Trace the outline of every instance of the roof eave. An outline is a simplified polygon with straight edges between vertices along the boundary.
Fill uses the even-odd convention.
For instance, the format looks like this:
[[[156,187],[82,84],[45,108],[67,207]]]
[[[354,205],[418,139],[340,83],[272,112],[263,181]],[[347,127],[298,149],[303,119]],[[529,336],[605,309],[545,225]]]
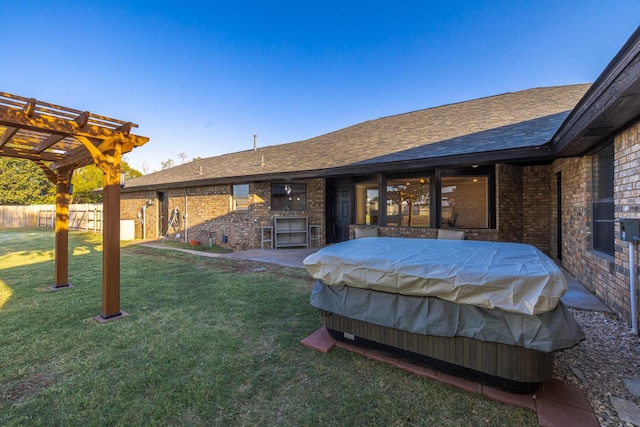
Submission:
[[[640,27],[638,27],[625,44],[607,66],[578,103],[556,133],[552,139],[553,148],[561,157],[585,155],[595,151],[608,142],[618,133],[639,118],[640,104]]]
[[[363,175],[384,172],[394,172],[438,168],[470,167],[474,165],[483,165],[501,163],[515,163],[530,164],[550,162],[557,156],[550,143],[542,146],[464,154],[452,156],[448,156],[361,165],[350,165],[332,168],[302,171],[216,178],[175,182],[160,184],[153,184],[122,188],[123,193],[151,191],[161,191],[198,186],[228,185],[241,182],[265,182],[269,181],[326,178],[356,175]]]

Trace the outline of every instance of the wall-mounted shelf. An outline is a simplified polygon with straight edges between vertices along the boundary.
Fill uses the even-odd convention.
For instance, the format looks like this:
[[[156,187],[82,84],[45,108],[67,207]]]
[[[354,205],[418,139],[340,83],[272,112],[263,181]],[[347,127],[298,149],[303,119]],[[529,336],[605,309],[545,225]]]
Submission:
[[[294,247],[309,247],[308,232],[308,217],[275,217],[274,222],[275,248]]]

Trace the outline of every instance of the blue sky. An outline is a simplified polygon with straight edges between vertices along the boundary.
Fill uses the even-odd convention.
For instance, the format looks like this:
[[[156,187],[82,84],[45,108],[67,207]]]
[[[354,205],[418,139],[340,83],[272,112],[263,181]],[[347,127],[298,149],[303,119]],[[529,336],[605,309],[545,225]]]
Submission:
[[[0,0],[0,15],[4,17],[0,30],[3,58],[0,70],[0,90],[139,124],[135,133],[152,138],[148,144],[127,155],[130,165],[141,171],[156,171],[167,158],[179,165],[181,152],[188,158],[211,156],[253,148],[253,134],[261,147],[306,139],[367,120],[480,97],[536,87],[593,82],[640,23],[640,6],[636,0],[440,1],[277,1],[264,2],[244,0],[196,2],[86,0],[46,2]]]

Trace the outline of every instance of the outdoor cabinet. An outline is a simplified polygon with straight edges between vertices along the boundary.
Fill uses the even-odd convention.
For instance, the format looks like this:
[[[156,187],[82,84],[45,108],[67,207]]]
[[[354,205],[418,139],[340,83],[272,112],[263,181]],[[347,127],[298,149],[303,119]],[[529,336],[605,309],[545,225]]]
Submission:
[[[275,217],[274,220],[275,249],[286,247],[297,247],[302,246],[308,248],[308,217]]]

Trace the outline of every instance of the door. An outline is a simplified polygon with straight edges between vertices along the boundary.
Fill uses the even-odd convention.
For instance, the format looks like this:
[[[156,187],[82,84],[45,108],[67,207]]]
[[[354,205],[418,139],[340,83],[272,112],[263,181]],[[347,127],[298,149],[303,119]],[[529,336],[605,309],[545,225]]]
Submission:
[[[160,207],[160,218],[159,222],[160,230],[160,236],[164,236],[167,234],[168,228],[169,212],[168,214],[169,200],[168,193],[158,192],[157,195],[158,200],[158,204]]]
[[[328,229],[332,231],[328,239],[328,243],[338,243],[349,239],[349,226],[353,221],[353,208],[352,183],[348,178],[341,180],[334,180],[328,183],[329,189],[332,196],[331,203],[330,217],[328,222],[329,226]]]

